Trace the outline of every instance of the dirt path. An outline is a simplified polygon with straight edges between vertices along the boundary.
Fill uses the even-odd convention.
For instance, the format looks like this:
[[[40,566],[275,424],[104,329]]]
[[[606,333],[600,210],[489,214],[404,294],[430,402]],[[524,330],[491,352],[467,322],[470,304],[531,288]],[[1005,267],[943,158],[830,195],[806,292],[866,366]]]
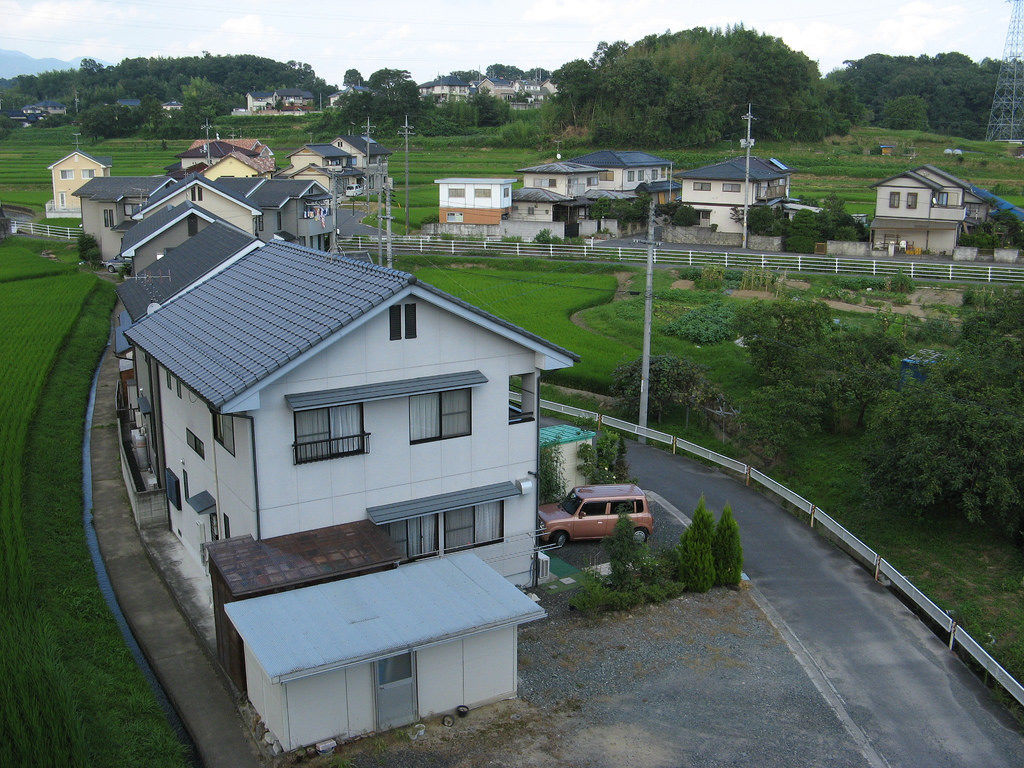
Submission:
[[[612,302],[623,300],[627,295],[634,276],[633,272],[616,272],[615,275],[617,282],[616,290],[612,298]],[[571,322],[578,327],[588,332],[603,335],[588,326],[582,318],[582,312],[587,310],[581,310],[572,314],[570,317]]]
[[[878,313],[883,308],[850,303],[834,300],[822,300],[831,308],[842,311],[847,311],[861,313]],[[890,310],[897,314],[909,315],[920,318],[926,318],[930,316],[922,307],[914,305],[887,305]]]

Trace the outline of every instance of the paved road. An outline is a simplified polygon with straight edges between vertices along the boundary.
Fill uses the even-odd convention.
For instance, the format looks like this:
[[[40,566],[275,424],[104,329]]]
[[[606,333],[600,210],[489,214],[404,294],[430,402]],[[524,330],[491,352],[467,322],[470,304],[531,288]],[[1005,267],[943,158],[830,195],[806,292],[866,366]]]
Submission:
[[[831,691],[852,734],[872,763],[883,768],[1021,768],[1024,764],[1024,741],[1012,718],[973,675],[946,648],[909,610],[847,557],[769,499],[718,471],[648,446],[630,443],[628,458],[641,485],[661,495],[687,515],[691,513],[702,493],[715,513],[730,502],[743,536],[746,571],[791,633],[806,662]]]

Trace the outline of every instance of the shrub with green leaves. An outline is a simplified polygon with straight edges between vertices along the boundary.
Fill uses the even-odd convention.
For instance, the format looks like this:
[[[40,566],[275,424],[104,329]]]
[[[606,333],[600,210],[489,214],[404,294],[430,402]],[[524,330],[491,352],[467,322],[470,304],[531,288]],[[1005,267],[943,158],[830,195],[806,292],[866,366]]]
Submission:
[[[101,252],[98,242],[94,236],[82,233],[77,238],[77,244],[80,260],[94,266],[98,265],[101,261]]]
[[[596,440],[596,447],[585,443],[579,446],[577,455],[580,462],[578,469],[590,484],[610,484],[631,482],[629,466],[625,457],[626,453],[625,443],[621,435],[613,431],[603,430]]]
[[[689,310],[666,327],[665,332],[696,344],[714,344],[734,338],[733,325],[736,313],[732,307],[722,302],[716,302]]]
[[[712,545],[712,549],[715,567],[716,585],[725,586],[733,586],[738,585],[742,577],[742,570],[743,558],[739,527],[732,513],[731,506],[727,504],[724,508],[718,522],[715,527]]]
[[[701,269],[700,275],[695,279],[695,286],[700,289],[705,290],[716,290],[721,288],[725,279],[725,274],[723,268],[717,265],[707,265]]]
[[[712,552],[712,544],[714,533],[714,520],[702,495],[694,513],[691,524],[680,538],[678,549],[678,565],[677,580],[686,584],[687,589],[696,592],[707,592],[715,583],[716,578],[714,558]]]
[[[896,275],[886,281],[886,289],[895,293],[906,294],[913,292],[916,286],[914,280],[901,269],[899,269]]]

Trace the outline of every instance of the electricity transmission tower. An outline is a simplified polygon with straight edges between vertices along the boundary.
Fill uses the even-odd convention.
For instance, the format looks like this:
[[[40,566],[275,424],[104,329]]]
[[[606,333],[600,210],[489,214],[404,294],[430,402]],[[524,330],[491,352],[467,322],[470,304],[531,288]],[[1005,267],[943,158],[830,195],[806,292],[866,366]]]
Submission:
[[[1024,141],[1024,0],[1010,0],[1012,4],[1012,12],[1004,49],[1003,57],[992,105],[986,139],[990,141]]]

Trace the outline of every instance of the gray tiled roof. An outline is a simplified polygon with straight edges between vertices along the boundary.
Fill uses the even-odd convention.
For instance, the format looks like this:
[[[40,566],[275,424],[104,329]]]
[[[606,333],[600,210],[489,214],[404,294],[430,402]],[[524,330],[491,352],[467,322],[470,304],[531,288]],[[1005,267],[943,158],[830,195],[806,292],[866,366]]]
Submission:
[[[708,180],[744,181],[745,173],[745,157],[736,157],[725,161],[695,169],[682,171],[675,174],[677,178]],[[750,179],[757,181],[775,179],[795,171],[778,161],[750,157]]]
[[[203,229],[180,245],[168,251],[166,255],[138,272],[135,276],[117,286],[117,292],[133,322],[145,316],[149,305],[153,303],[161,304],[244,248],[255,242],[256,238],[231,224],[218,220]]]
[[[133,326],[125,336],[143,348],[217,408],[414,282],[412,275],[343,258],[333,258],[323,252],[272,240]]]
[[[122,252],[131,248],[137,244],[144,241],[164,227],[193,211],[203,210],[190,201],[174,206],[168,206],[151,214],[145,218],[137,222],[127,230],[122,238],[121,247]],[[208,217],[213,217],[207,211],[202,212]]]
[[[573,200],[573,198],[548,189],[532,187],[527,187],[519,189],[514,189],[512,193],[512,200],[515,202],[565,202]]]
[[[327,192],[319,183],[308,179],[291,179],[278,178],[267,180],[245,198],[257,208],[281,208],[289,199],[302,197],[312,185],[311,194],[321,195]]]
[[[670,165],[670,160],[639,151],[601,150],[571,159],[567,162],[595,166],[601,168],[624,167],[635,167],[657,165]]]
[[[570,161],[561,161],[523,168],[516,169],[518,172],[533,173],[566,174],[577,173],[598,172],[602,170],[601,168],[591,165]]]
[[[117,201],[124,197],[146,197],[151,196],[164,185],[174,181],[164,176],[108,176],[104,177],[93,177],[71,194],[80,198],[101,201]]]
[[[375,307],[415,283],[423,290],[515,332],[561,354],[578,359],[575,355],[518,327],[424,283],[418,283],[410,274],[284,242],[272,241],[246,255],[206,281],[136,323],[125,336],[148,352],[217,409]]]
[[[237,180],[232,179],[216,180],[211,180],[199,174],[191,173],[151,197],[147,206],[150,207],[186,188],[194,182],[199,182],[206,186],[219,192],[225,196],[248,207],[253,205],[246,200],[246,196],[235,191],[227,182]],[[257,178],[251,179],[247,178],[240,181],[252,183],[257,183],[263,180]]]
[[[365,136],[359,135],[342,135],[336,138],[342,139],[352,146],[359,152],[364,155],[366,154],[367,141]],[[382,155],[391,155],[393,151],[384,147],[370,137],[369,141],[371,157]]]

